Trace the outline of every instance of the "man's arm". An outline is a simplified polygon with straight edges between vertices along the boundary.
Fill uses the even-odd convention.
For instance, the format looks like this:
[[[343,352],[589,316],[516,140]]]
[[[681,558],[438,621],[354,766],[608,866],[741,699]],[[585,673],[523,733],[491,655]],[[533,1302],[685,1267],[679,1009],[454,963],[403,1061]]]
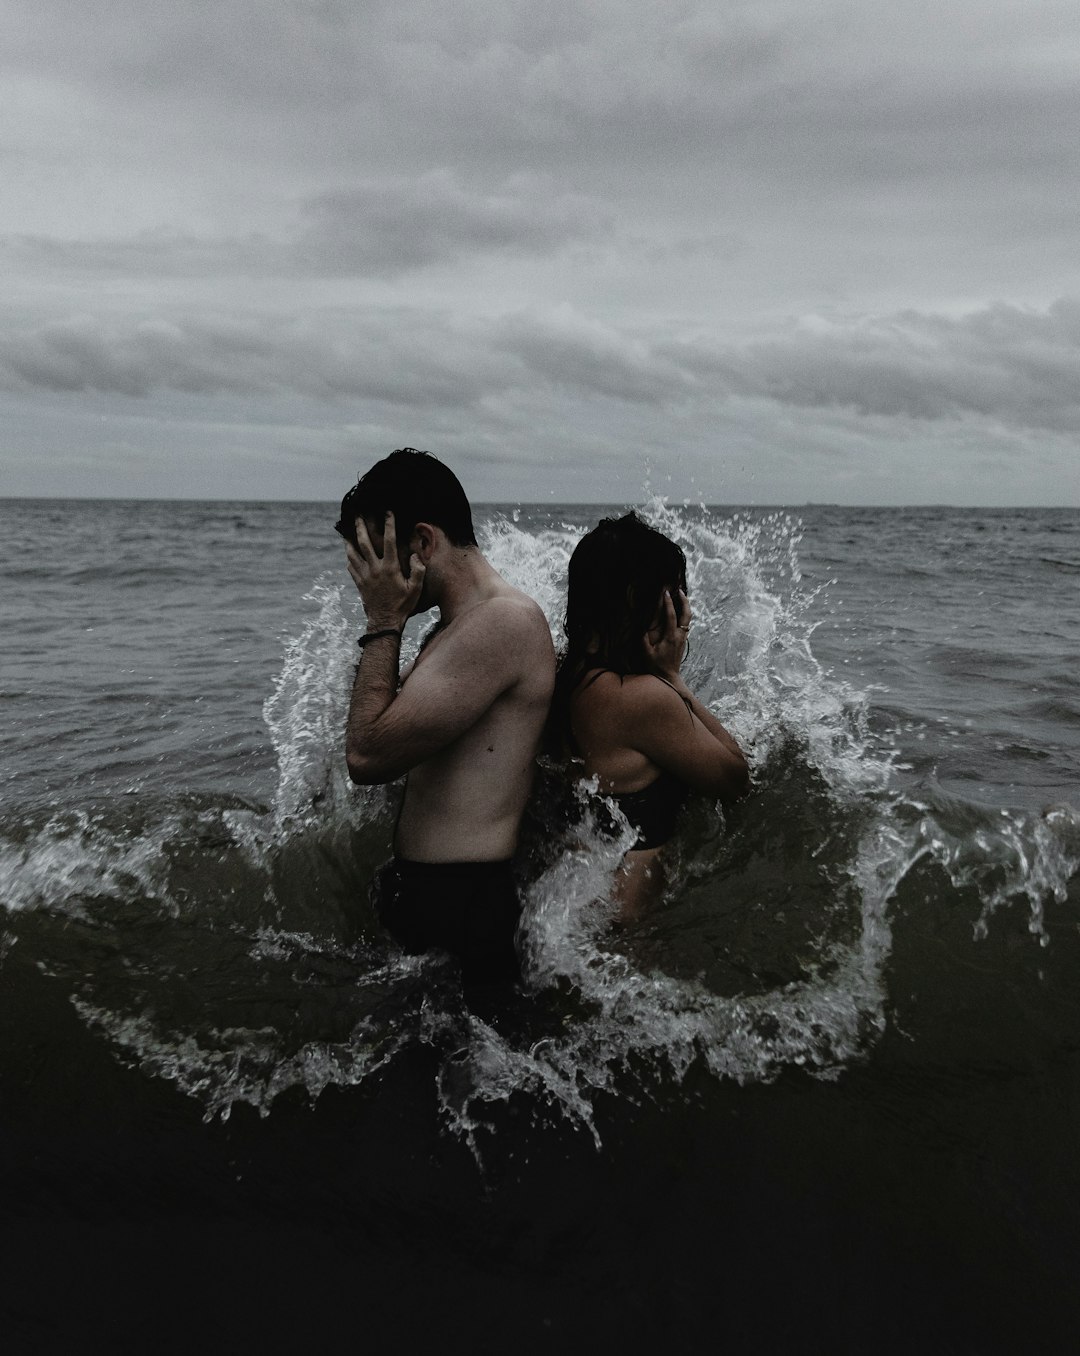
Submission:
[[[370,642],[365,646],[355,675],[348,713],[346,735],[346,762],[352,780],[362,783],[374,783],[394,778],[366,775],[369,771],[365,754],[372,742],[371,736],[380,718],[394,701],[397,692],[400,639],[400,631],[396,637],[388,629],[386,634]]]
[[[363,601],[369,636],[378,632],[364,647],[354,680],[347,721],[346,760],[353,781],[377,781],[394,779],[365,775],[365,752],[373,729],[394,700],[398,686],[398,669],[401,634],[422,589],[426,566],[413,554],[407,580],[402,571],[397,553],[394,513],[387,511],[381,556],[375,549],[363,518],[356,518],[356,548],[346,541],[347,566]]]
[[[345,755],[351,778],[361,784],[391,782],[454,743],[486,713],[501,694],[517,680],[515,632],[520,623],[520,613],[513,603],[497,598],[481,604],[455,622],[415,667],[406,685],[396,692],[397,646],[392,637],[370,643],[358,669],[350,705]]]
[[[399,635],[380,636],[367,642],[355,677],[346,730],[346,761],[352,780],[366,785],[393,781],[451,744],[480,719],[500,695],[520,677],[522,644],[527,644],[521,610],[512,600],[498,598],[479,604],[454,622],[415,666],[406,685],[398,691]],[[386,630],[400,633],[422,592],[425,566],[416,554],[411,557],[409,577],[403,574],[398,556],[393,513],[387,513],[381,556],[375,549],[362,518],[356,521],[357,547],[346,546],[349,571],[364,602],[369,634]]]

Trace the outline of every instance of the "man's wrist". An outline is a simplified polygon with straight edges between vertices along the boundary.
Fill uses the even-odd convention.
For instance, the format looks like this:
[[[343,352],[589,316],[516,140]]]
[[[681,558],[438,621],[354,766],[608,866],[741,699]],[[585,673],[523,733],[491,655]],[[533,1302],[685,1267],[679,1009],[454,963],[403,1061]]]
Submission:
[[[385,631],[396,630],[399,634],[403,632],[407,618],[392,614],[365,613],[365,628],[367,632]]]
[[[359,637],[357,643],[359,648],[363,651],[369,643],[382,640],[392,640],[400,644],[402,633],[398,626],[379,629],[372,629],[367,631]]]

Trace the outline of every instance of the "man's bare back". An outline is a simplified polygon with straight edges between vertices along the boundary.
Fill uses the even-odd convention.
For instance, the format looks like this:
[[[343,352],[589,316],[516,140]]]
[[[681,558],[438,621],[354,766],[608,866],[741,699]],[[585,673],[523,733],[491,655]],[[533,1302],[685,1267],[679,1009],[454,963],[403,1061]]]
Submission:
[[[548,626],[538,605],[497,576],[487,581],[486,596],[443,626],[424,649],[402,685],[401,696],[456,703],[469,691],[490,696],[490,705],[459,736],[410,770],[395,835],[397,854],[418,862],[461,861],[495,861],[511,857],[516,847],[518,830],[532,781],[534,761],[550,700],[553,669],[553,650]]]
[[[358,782],[379,783],[408,776],[395,842],[396,853],[418,862],[501,861],[513,854],[553,684],[554,653],[548,626],[538,605],[505,582],[475,547],[454,547],[439,529],[420,524],[408,577],[399,563],[393,514],[388,514],[384,537],[373,524],[357,521],[358,548],[348,547],[350,569],[365,601],[370,638],[357,672],[349,714],[346,754],[351,777]],[[399,688],[397,651],[405,619],[429,599],[441,607],[441,627]]]

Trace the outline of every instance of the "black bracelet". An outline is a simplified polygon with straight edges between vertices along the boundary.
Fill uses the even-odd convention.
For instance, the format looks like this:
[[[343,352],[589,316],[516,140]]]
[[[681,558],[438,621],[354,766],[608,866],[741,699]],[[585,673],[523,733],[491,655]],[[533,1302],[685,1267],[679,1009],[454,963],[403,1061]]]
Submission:
[[[372,632],[366,633],[357,640],[358,647],[362,650],[370,642],[384,637],[395,636],[400,643],[402,632],[396,628],[388,628]]]

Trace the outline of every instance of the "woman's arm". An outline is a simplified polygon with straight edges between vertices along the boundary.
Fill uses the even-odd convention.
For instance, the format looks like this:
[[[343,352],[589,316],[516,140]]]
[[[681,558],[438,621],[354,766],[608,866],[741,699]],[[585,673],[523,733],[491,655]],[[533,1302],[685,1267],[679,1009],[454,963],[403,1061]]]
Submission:
[[[666,680],[658,681],[659,675],[634,675],[623,681],[626,695],[624,737],[629,747],[636,749],[654,764],[691,788],[725,800],[736,800],[749,791],[749,770],[744,756],[732,736],[712,717],[708,724],[700,718],[694,705],[688,706],[681,692]],[[723,732],[722,736],[716,732],[717,725]]]
[[[653,700],[653,713],[641,712],[646,727],[637,745],[655,762],[694,787],[704,775],[712,780],[705,765],[713,762],[718,783],[714,793],[733,799],[749,791],[749,768],[737,742],[720,721],[689,689],[680,672],[687,645],[687,634],[692,616],[687,596],[680,591],[682,625],[678,620],[674,599],[669,591],[663,595],[657,625],[643,637],[645,650],[653,665],[655,675],[679,698],[690,717],[691,730],[683,729],[680,736],[672,726],[670,700],[662,706]],[[691,772],[688,776],[672,763],[682,764]],[[666,751],[661,741],[666,738],[669,746]]]
[[[718,719],[694,694],[679,674],[678,680],[667,680],[692,712],[713,736],[726,746],[729,750],[742,756],[742,751],[734,738]]]

